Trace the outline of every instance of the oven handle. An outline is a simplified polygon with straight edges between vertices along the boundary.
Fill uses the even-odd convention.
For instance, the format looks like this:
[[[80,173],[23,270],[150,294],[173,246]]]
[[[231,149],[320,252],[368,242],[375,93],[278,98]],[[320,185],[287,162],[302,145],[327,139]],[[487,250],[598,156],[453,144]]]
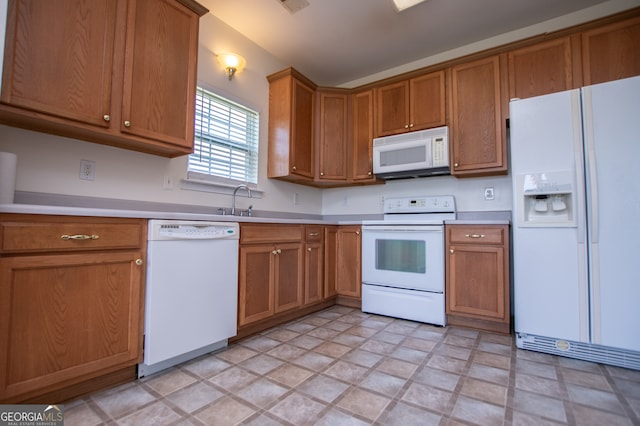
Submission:
[[[401,225],[379,226],[368,226],[364,225],[362,228],[363,233],[366,232],[414,232],[418,231],[423,232],[443,232],[444,225]]]

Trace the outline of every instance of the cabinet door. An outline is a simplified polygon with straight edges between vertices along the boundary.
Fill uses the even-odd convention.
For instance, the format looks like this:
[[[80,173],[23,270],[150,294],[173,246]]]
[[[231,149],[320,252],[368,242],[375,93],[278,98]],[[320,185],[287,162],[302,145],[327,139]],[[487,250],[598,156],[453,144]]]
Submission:
[[[640,27],[640,16],[628,20],[597,28],[583,33],[582,38],[584,84],[589,85],[640,75]]]
[[[317,243],[306,243],[304,255],[305,257],[304,273],[305,277],[304,300],[305,305],[321,301],[323,297],[323,247],[322,243],[315,242]]]
[[[439,71],[419,77],[410,80],[410,105],[409,109],[410,113],[409,125],[412,130],[419,130],[446,125],[445,100],[445,71]]]
[[[337,234],[338,226],[325,226],[324,233],[324,299],[335,296],[337,293],[338,269],[338,252],[337,254],[338,244]]]
[[[239,297],[238,322],[241,326],[267,318],[274,314],[274,275],[273,275],[275,248],[270,245],[258,245],[254,246],[241,246],[239,252]]]
[[[360,226],[339,226],[337,233],[337,269],[338,273],[337,282],[337,293],[341,295],[359,298],[361,297],[361,235]]]
[[[141,323],[142,319],[143,269],[135,262],[143,255],[139,252],[129,253],[100,253],[10,257],[0,258],[0,400],[34,391],[47,389],[51,391],[127,365],[133,365],[141,361],[142,349]]]
[[[352,140],[352,162],[351,179],[354,181],[360,181],[375,180],[373,173],[373,155],[372,151],[373,143],[373,91],[369,90],[364,92],[354,94],[352,100],[353,137]]]
[[[314,122],[313,117],[314,89],[306,85],[294,78],[292,92],[293,93],[292,106],[291,153],[291,173],[297,175],[309,178],[314,178],[314,149],[313,142]]]
[[[505,320],[505,301],[504,248],[500,246],[450,245],[449,250],[448,286],[446,290],[447,302],[447,314],[460,314],[485,319]]]
[[[89,2],[73,0],[45,1],[37,0],[9,1],[1,101],[17,107],[96,126],[109,127],[109,120],[104,118],[111,113],[111,92],[116,20],[116,0]]]
[[[383,86],[375,89],[376,103],[376,119],[375,121],[376,137],[391,135],[404,132],[409,129],[409,84],[408,80]]]
[[[337,93],[320,91],[318,94],[319,111],[318,164],[318,179],[321,181],[332,181],[336,180],[341,181],[346,181],[347,177],[347,172],[348,156],[347,152],[348,146],[348,94],[344,93]]]
[[[290,244],[279,244],[276,249],[274,274],[275,278],[275,313],[281,312],[302,306],[303,270],[302,244],[296,243]]]
[[[571,37],[566,37],[544,42],[512,51],[508,53],[509,78],[509,98],[527,98],[571,89],[575,88],[573,80],[573,67]]]
[[[467,175],[471,176],[501,174],[507,173],[506,142],[502,111],[501,62],[499,55],[452,67],[452,125],[451,160],[453,164],[450,172],[454,175]]]
[[[126,47],[125,52],[123,99],[121,131],[146,138],[168,143],[185,148],[185,152],[191,152],[193,148],[194,116],[198,36],[198,16],[177,0],[130,0],[128,6]]]

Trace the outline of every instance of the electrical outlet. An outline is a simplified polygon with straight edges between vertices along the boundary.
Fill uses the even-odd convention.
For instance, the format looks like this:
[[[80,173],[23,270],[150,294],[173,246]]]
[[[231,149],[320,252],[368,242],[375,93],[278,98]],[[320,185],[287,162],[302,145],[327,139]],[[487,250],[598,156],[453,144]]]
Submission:
[[[163,189],[168,190],[172,190],[173,188],[173,181],[172,176],[166,175],[163,178]]]
[[[87,180],[91,181],[95,180],[95,172],[96,162],[89,160],[81,160],[80,166],[79,177],[82,180]]]
[[[494,200],[495,196],[494,189],[493,187],[486,187],[484,190],[484,199],[487,200]]]

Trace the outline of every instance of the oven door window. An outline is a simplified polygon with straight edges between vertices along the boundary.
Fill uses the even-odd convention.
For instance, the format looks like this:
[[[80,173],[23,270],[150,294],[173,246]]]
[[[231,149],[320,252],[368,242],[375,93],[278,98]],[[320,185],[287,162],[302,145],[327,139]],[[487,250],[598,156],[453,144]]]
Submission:
[[[421,240],[381,239],[376,239],[375,257],[376,269],[381,270],[423,274],[426,272],[426,254],[425,241]]]

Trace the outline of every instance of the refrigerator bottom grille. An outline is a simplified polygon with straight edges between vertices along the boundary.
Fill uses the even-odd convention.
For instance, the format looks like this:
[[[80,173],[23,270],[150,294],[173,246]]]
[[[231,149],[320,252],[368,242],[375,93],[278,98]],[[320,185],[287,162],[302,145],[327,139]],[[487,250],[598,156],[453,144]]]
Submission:
[[[623,367],[636,370],[640,370],[640,352],[621,349],[587,343],[570,341],[521,333],[516,333],[516,345],[518,348],[547,353],[562,356],[605,364]]]

